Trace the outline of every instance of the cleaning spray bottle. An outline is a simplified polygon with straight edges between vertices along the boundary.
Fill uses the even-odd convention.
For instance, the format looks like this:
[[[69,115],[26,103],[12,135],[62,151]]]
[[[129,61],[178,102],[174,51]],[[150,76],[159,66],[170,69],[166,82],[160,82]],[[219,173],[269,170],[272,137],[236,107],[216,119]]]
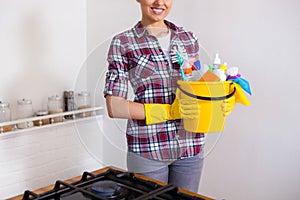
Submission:
[[[218,69],[221,64],[221,60],[219,56],[219,53],[216,53],[215,56],[213,63],[213,68],[212,66],[213,70]]]
[[[219,68],[213,70],[213,73],[219,77],[220,79],[220,81],[226,81],[226,77],[227,78],[225,71],[226,73],[227,67],[227,63],[222,63],[224,64],[220,64],[219,67]]]

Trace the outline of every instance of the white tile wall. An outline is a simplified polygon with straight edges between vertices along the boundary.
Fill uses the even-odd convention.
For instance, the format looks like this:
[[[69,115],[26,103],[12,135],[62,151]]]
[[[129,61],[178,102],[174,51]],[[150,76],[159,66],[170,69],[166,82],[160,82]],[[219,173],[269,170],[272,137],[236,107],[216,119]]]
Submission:
[[[22,193],[28,189],[30,190],[35,189],[55,183],[57,179],[63,180],[80,175],[85,171],[91,171],[103,167],[103,165],[95,160],[88,152],[79,138],[75,124],[65,124],[52,127],[25,131],[13,133],[0,134],[0,199],[8,198]],[[83,123],[87,125],[93,122],[86,121]]]

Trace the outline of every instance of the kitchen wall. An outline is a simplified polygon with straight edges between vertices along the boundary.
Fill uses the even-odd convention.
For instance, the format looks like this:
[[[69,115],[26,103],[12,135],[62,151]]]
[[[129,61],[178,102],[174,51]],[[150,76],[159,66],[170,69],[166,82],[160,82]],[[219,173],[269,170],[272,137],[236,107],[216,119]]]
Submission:
[[[89,90],[88,84],[93,85],[87,78],[87,6],[85,0],[29,0],[25,1],[19,0],[1,0],[0,5],[0,85],[0,100],[10,102],[14,120],[16,116],[15,110],[17,100],[23,98],[32,98],[34,110],[47,109],[47,97],[57,94],[62,95],[62,91],[71,89],[76,91]],[[124,159],[114,160],[106,151],[114,153],[114,148],[102,133],[104,120],[100,117],[92,119],[54,125],[47,128],[37,128],[8,133],[0,134],[0,200],[22,193],[27,189],[35,189],[52,184],[59,179],[66,179],[80,175],[85,171],[91,171],[109,165],[124,167]],[[98,102],[95,106],[99,106],[102,102]]]
[[[103,164],[97,161],[85,148],[85,147],[81,141],[80,132],[77,131],[77,127],[94,126],[95,122],[94,120],[89,120],[75,124],[63,124],[46,128],[40,128],[31,130],[27,130],[13,133],[7,133],[0,136],[0,158],[0,199],[5,199],[22,193],[28,189],[32,190],[55,183],[56,180],[65,180],[79,175],[86,171],[94,170],[103,166]],[[91,135],[91,132],[85,132],[85,135]]]
[[[30,0],[26,1],[15,0],[9,1],[3,0],[1,3],[1,16],[0,20],[1,26],[1,73],[0,98],[11,103],[13,108],[17,99],[26,98],[31,98],[35,109],[45,108],[47,103],[47,97],[56,94],[62,95],[60,92],[73,88],[78,72],[86,57],[86,8],[84,0],[80,0],[70,1],[66,0],[60,1],[56,0],[52,1],[44,1]]]
[[[191,0],[179,1],[173,0],[173,9],[168,19],[193,31],[197,34],[202,46],[202,54],[206,59],[219,52],[222,60],[232,66],[239,66],[241,74],[251,83],[253,95],[249,98],[252,104],[249,108],[238,104],[227,122],[224,133],[207,135],[205,164],[199,192],[220,199],[240,200],[255,199],[300,199],[299,187],[300,183],[299,162],[300,150],[298,128],[298,115],[300,108],[297,100],[300,96],[300,92],[297,81],[300,70],[297,62],[300,52],[300,13],[300,2],[295,0],[280,1],[276,0],[259,1],[231,0],[226,1],[216,0],[205,1],[201,0]],[[93,53],[93,49],[101,48],[102,43],[116,33],[133,26],[140,18],[139,5],[134,1],[117,0],[113,1],[104,1],[90,0],[88,4],[88,15],[87,35],[88,51]],[[117,138],[111,138],[115,142]]]
[[[299,36],[300,30],[300,2],[293,0],[282,1],[276,0],[254,1],[245,1],[231,0],[227,1],[213,0],[211,1],[199,1],[191,10],[192,14],[197,12],[199,16],[189,22],[183,17],[179,19],[179,23],[185,24],[196,31],[202,43],[210,53],[219,52],[222,58],[231,65],[238,66],[243,76],[250,81],[254,95],[250,99],[252,103],[251,107],[237,106],[233,114],[228,119],[227,126],[218,144],[207,158],[200,189],[200,191],[217,198],[232,199],[300,199],[299,187],[300,183],[299,160],[300,152],[298,128],[300,107],[297,100],[300,96],[298,85],[299,65],[295,63],[295,58],[300,56],[300,40]],[[185,5],[190,5],[196,1],[188,0]]]
[[[228,119],[225,130],[220,134],[207,135],[205,164],[199,192],[218,199],[299,199],[300,161],[299,162],[300,148],[297,122],[300,107],[297,101],[300,95],[300,91],[297,87],[297,73],[300,73],[297,61],[300,51],[299,1],[293,0],[282,1],[276,0],[254,1],[187,0],[174,2],[173,10],[167,18],[195,32],[199,38],[202,45],[202,52],[208,57],[218,52],[223,60],[232,66],[238,66],[242,74],[251,84],[253,95],[249,98],[252,104],[249,108],[238,104],[232,114]],[[47,0],[43,1],[33,0],[1,0],[0,5],[0,70],[0,99],[11,102],[13,108],[17,99],[32,98],[35,110],[45,108],[48,96],[70,89],[79,90],[87,89],[91,92],[94,105],[105,105],[101,94],[104,80],[106,51],[112,36],[134,25],[140,17],[139,6],[136,1],[110,0]],[[69,178],[80,174],[85,170],[92,170],[107,165],[114,165],[125,169],[125,156],[126,149],[124,132],[125,120],[110,120],[104,112],[105,116],[90,120],[47,128],[0,135],[0,199],[21,193],[26,189],[32,189],[53,183],[54,180]]]

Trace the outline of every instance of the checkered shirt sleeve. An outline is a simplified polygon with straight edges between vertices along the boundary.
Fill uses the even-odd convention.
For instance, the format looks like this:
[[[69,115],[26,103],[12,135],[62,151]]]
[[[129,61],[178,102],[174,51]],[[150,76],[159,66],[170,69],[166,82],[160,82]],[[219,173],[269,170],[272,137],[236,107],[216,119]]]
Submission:
[[[109,64],[108,68],[108,72],[106,72],[106,78],[104,91],[104,95],[110,95],[122,97],[126,99],[127,98],[128,88],[128,74],[127,70],[128,60],[125,53],[124,48],[119,38],[116,37],[112,40],[108,54],[107,60]]]

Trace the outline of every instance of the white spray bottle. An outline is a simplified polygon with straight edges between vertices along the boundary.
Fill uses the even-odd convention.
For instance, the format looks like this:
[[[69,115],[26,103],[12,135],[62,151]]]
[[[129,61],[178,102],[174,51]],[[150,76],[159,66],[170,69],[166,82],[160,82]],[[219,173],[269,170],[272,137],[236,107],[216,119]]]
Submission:
[[[218,69],[221,64],[221,60],[219,56],[219,53],[216,53],[215,56],[213,63],[213,68],[212,66],[213,70]]]

